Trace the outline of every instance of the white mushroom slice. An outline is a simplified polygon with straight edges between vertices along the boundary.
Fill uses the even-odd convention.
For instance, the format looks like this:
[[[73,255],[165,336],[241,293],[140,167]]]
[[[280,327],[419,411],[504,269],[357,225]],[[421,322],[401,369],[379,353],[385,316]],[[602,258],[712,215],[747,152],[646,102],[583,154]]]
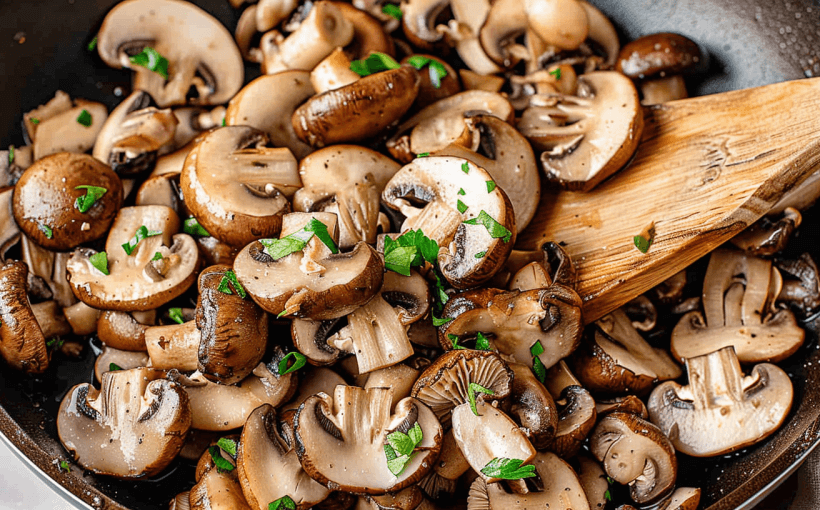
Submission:
[[[479,32],[479,40],[488,57],[501,67],[509,69],[525,57],[529,58],[526,48],[514,42],[517,37],[523,35],[528,26],[528,17],[525,8],[525,2],[520,0],[498,0],[493,3]]]
[[[418,370],[404,363],[401,363],[373,371],[369,373],[364,386],[365,389],[378,387],[389,388],[393,391],[393,399],[391,405],[391,409],[399,401],[405,398],[410,397],[413,386],[420,373]]]
[[[337,213],[340,231],[339,248],[349,249],[359,241],[365,241],[371,244],[375,244],[379,221],[379,202],[380,196],[390,178],[400,169],[400,165],[391,159],[373,150],[353,145],[335,145],[317,151],[300,160],[299,171],[303,187],[293,195],[293,210],[306,212],[320,210]]]
[[[311,70],[337,47],[344,47],[353,39],[354,28],[351,22],[345,18],[340,9],[330,1],[321,1],[314,3],[308,15],[286,39],[278,32],[269,32],[263,39],[261,49],[264,56],[262,63],[263,74],[273,74],[290,69]]]
[[[180,177],[180,186],[185,203],[202,227],[219,240],[238,248],[260,238],[272,237],[280,233],[282,214],[289,212],[290,206],[288,199],[301,185],[297,169],[297,162],[290,150],[286,148],[266,148],[267,136],[262,132],[247,126],[232,126],[220,128],[210,133],[189,153]]]
[[[178,122],[177,128],[174,133],[173,146],[176,150],[188,144],[207,131],[217,127],[221,126],[226,115],[226,108],[223,106],[217,106],[209,110],[202,107],[181,107],[173,109],[173,113]]]
[[[476,478],[470,487],[467,503],[469,510],[490,510],[514,508],[529,508],[590,510],[590,506],[578,477],[569,465],[553,453],[547,452],[540,452],[531,460],[544,487],[540,491],[523,494],[509,493],[499,484],[489,484],[481,477]]]
[[[508,197],[500,187],[491,187],[488,182],[494,180],[487,171],[462,158],[431,156],[417,159],[400,170],[386,185],[382,197],[387,206],[401,212],[406,218],[401,230],[420,229],[443,248],[439,251],[438,260],[444,276],[451,285],[459,289],[477,286],[492,277],[501,267],[512,249],[516,233],[514,212]]]
[[[98,355],[94,365],[94,373],[96,381],[101,382],[103,374],[107,372],[119,370],[128,370],[147,366],[149,361],[148,354],[144,352],[126,351],[117,349],[107,346],[103,346],[102,354]]]
[[[178,384],[162,379],[165,372],[144,368],[104,373],[100,391],[86,383],[74,386],[62,400],[57,419],[57,431],[64,447],[85,470],[123,478],[136,478],[152,476],[163,470],[175,457],[182,447],[191,423],[191,412],[186,394]]]
[[[25,130],[24,134],[29,142],[33,141],[36,137],[36,132],[41,121],[55,116],[65,112],[74,106],[69,94],[61,90],[57,90],[54,97],[45,104],[23,114],[23,123]]]
[[[321,502],[330,494],[330,490],[318,483],[307,475],[299,461],[295,448],[295,439],[293,434],[292,413],[278,414],[273,406],[264,404],[253,411],[245,423],[237,451],[237,474],[247,501],[253,509],[265,509],[269,503],[288,495],[299,508],[308,508]]]
[[[569,189],[587,191],[626,164],[637,147],[643,128],[643,116],[637,92],[632,81],[621,74],[613,71],[598,71],[579,76],[577,96],[557,96],[555,106],[529,107],[522,115],[518,125],[519,131],[529,139],[535,149],[542,151],[541,160],[546,177]]]
[[[144,313],[145,317],[137,318],[137,314],[133,314],[125,312],[108,310],[101,313],[98,320],[96,329],[98,338],[108,346],[118,349],[130,351],[145,351],[145,330],[156,323],[156,312],[152,310]]]
[[[346,384],[343,378],[330,368],[322,367],[312,367],[308,366],[303,369],[304,373],[300,384],[296,396],[287,403],[279,407],[280,412],[291,411],[296,411],[304,401],[306,401],[309,397],[322,392],[329,394],[333,392],[336,386]]]
[[[96,331],[96,327],[101,311],[91,307],[80,301],[62,310],[75,335],[88,335],[92,334]]]
[[[580,3],[586,12],[588,23],[588,38],[597,43],[605,52],[607,56],[605,63],[605,68],[612,68],[617,61],[620,49],[619,37],[610,19],[597,8],[584,0],[580,0]]]
[[[686,364],[689,380],[689,386],[682,386],[672,381],[664,382],[652,392],[647,405],[651,419],[671,440],[677,450],[692,456],[709,457],[731,452],[761,441],[778,429],[785,419],[792,405],[793,387],[788,375],[777,366],[766,363],[755,365],[748,376],[743,376],[738,359],[731,346],[712,353],[687,359]]]
[[[332,397],[323,393],[310,397],[300,408],[294,420],[297,453],[304,469],[311,477],[329,488],[358,493],[379,494],[398,491],[414,483],[431,470],[440,450],[442,438],[441,426],[432,411],[417,399],[409,398],[399,401],[391,413],[392,390],[384,388],[365,389],[349,386],[337,386]],[[387,436],[394,431],[408,432],[417,423],[421,429],[422,437],[400,475],[394,475],[388,468],[384,445],[388,443]]]
[[[778,270],[772,266],[771,261],[755,257],[750,254],[727,250],[717,250],[712,253],[704,280],[703,295],[704,315],[697,311],[689,312],[681,318],[672,333],[671,350],[677,359],[703,355],[727,346],[733,346],[741,362],[779,361],[791,355],[802,345],[806,334],[797,323],[793,313],[785,308],[777,309],[772,306],[773,298],[771,290],[781,278]]]
[[[410,42],[417,47],[427,50],[433,48],[434,44],[442,39],[442,33],[434,29],[434,24],[436,19],[449,4],[451,0],[410,0],[402,4],[402,24],[404,33]]]
[[[578,48],[587,37],[589,30],[589,24],[586,10],[579,0],[524,0],[524,9],[526,14],[528,27],[545,43],[561,50],[572,50]]]
[[[94,308],[127,311],[155,309],[181,294],[195,281],[199,258],[197,247],[193,239],[187,234],[175,234],[180,228],[179,218],[172,209],[162,206],[139,206],[122,208],[115,219],[106,242],[106,250],[109,275],[94,266],[90,258],[97,253],[89,249],[77,249],[67,263],[67,269],[72,290],[79,299]],[[137,244],[131,255],[127,254],[121,245],[129,243],[141,226],[163,234],[145,238]],[[155,280],[146,270],[156,253],[169,263],[166,273]]]
[[[77,99],[74,107],[50,117],[41,119],[37,125],[36,134],[33,138],[34,159],[38,160],[44,157],[61,152],[83,153],[92,148],[108,116],[108,111],[104,104]]]
[[[288,70],[271,75],[262,76],[252,81],[240,90],[230,102],[225,115],[225,121],[227,126],[240,125],[250,126],[267,133],[272,146],[289,148],[296,158],[301,160],[311,153],[312,148],[297,138],[290,119],[297,107],[314,94],[314,90],[310,82],[310,72],[298,70]]]
[[[295,10],[299,3],[298,0],[260,0],[256,6],[256,29],[261,32],[265,32],[277,26],[283,21]]]
[[[450,43],[454,43],[459,56],[469,69],[480,75],[489,75],[503,71],[500,67],[488,57],[481,45],[479,38],[479,32],[485,21],[490,10],[490,0],[450,0],[450,7],[455,19],[450,21],[447,26],[441,25],[436,27],[438,31],[443,33]],[[462,73],[462,82],[464,78]]]
[[[197,91],[197,97],[189,101],[198,104],[223,104],[238,91],[244,81],[244,70],[242,58],[230,32],[217,20],[205,11],[191,3],[178,0],[128,0],[118,4],[107,14],[99,31],[97,49],[104,62],[114,68],[128,67],[134,71],[133,90],[144,90],[150,94],[160,107],[185,103],[191,87]],[[158,73],[133,63],[129,57],[137,54],[147,47],[151,47],[168,61],[168,80]]]
[[[29,282],[38,279],[47,286],[52,298],[58,302],[62,307],[68,307],[77,302],[66,277],[66,264],[71,255],[70,252],[56,252],[41,247],[24,234],[20,238],[21,257],[29,269]],[[11,224],[16,224],[12,219]]]

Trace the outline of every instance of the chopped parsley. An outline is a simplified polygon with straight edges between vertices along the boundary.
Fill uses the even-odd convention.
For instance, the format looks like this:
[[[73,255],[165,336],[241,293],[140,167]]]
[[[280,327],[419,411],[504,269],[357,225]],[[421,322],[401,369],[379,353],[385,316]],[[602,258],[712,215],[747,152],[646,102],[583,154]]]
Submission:
[[[476,350],[491,350],[490,345],[488,340],[484,334],[479,331],[476,336],[476,342],[475,346]]]
[[[286,495],[268,504],[268,510],[296,510],[296,504],[290,496]]]
[[[495,181],[491,180],[490,181],[486,181],[487,191],[489,193],[490,193],[495,190],[496,186],[496,185]]]
[[[398,5],[392,4],[386,4],[382,6],[382,13],[390,16],[398,20],[402,20],[402,12]]]
[[[420,158],[427,157],[431,154],[428,152],[424,152],[422,153],[418,154],[417,153],[416,158]]]
[[[38,227],[44,234],[47,239],[52,239],[53,237],[53,229],[47,225],[45,224],[39,224]]]
[[[469,165],[467,162],[463,162],[461,166],[461,170],[466,174],[469,174]]]
[[[62,339],[57,337],[52,338],[46,342],[46,347],[49,348],[60,349],[65,342],[66,341]]]
[[[247,293],[242,285],[239,283],[234,271],[229,269],[224,274],[218,285],[217,290],[222,293],[230,295],[233,294],[231,286],[238,296],[243,299],[247,297]]]
[[[151,261],[155,261],[162,260],[163,258],[163,256],[161,252],[157,251],[152,258]]]
[[[8,159],[9,165],[13,164],[15,157],[15,149],[13,145],[10,145],[9,148]]]
[[[231,471],[235,469],[235,465],[225,458],[222,452],[224,452],[232,458],[235,459],[236,453],[236,442],[226,438],[221,438],[215,446],[210,446],[208,450],[215,465],[220,472]]]
[[[160,231],[149,231],[145,225],[141,225],[136,231],[134,237],[126,243],[122,244],[122,246],[127,255],[131,255],[134,251],[137,245],[143,240],[149,237],[159,236],[163,233]]]
[[[481,210],[478,217],[465,221],[464,224],[473,225],[483,225],[487,230],[492,238],[501,238],[505,242],[510,242],[512,235],[511,231],[506,228],[495,220],[486,211]]]
[[[28,119],[32,124],[36,125],[40,123],[41,122],[40,119],[32,117]]]
[[[379,72],[392,69],[397,69],[401,67],[397,61],[388,55],[378,52],[372,52],[366,59],[352,61],[350,65],[351,70],[363,77]]]
[[[423,432],[417,421],[413,427],[408,430],[407,434],[400,431],[395,431],[387,435],[387,442],[384,446],[384,450],[387,461],[388,468],[395,476],[399,476],[403,471],[414,455],[414,451],[421,442],[423,438]]]
[[[480,416],[477,410],[476,403],[476,392],[478,392],[489,395],[494,395],[495,392],[476,383],[470,382],[468,388],[468,395],[469,405],[471,410],[476,416]]]
[[[420,71],[426,66],[428,66],[431,83],[436,89],[440,88],[442,79],[447,76],[447,71],[443,64],[437,60],[421,55],[413,55],[407,59],[407,63],[411,65]]]
[[[75,190],[85,189],[86,193],[84,196],[77,197],[74,206],[82,213],[86,213],[102,196],[106,194],[108,190],[106,188],[89,185],[82,185],[75,187]]]
[[[296,252],[303,250],[314,235],[328,247],[333,254],[338,253],[338,248],[334,242],[328,231],[327,226],[315,218],[311,218],[311,220],[300,230],[280,239],[260,239],[259,241],[264,247],[264,252],[275,260],[279,259]]]
[[[96,49],[98,41],[98,36],[95,36],[89,43],[87,46],[87,50],[89,51],[93,51]]]
[[[486,476],[492,478],[497,478],[511,480],[532,477],[536,476],[535,466],[531,465],[522,466],[523,461],[519,459],[501,458],[493,458],[486,466],[479,471]]]
[[[192,217],[186,219],[183,223],[183,232],[191,236],[210,237],[210,234],[201,226],[196,218]]]
[[[466,349],[465,347],[458,345],[459,337],[453,334],[448,334],[447,337],[451,342],[451,344],[454,350],[462,350]]]
[[[109,371],[119,371],[123,370],[120,366],[113,362],[109,364]]]
[[[542,361],[541,361],[539,357],[544,351],[543,345],[541,344],[540,339],[534,343],[530,350],[532,357],[533,355],[532,364],[533,362],[532,370],[535,375],[540,382],[544,384],[546,377],[546,368]]]
[[[642,232],[638,235],[633,237],[633,242],[635,246],[641,253],[646,254],[649,250],[654,241],[655,235],[655,228],[654,222]]]
[[[182,313],[182,309],[178,307],[168,309],[168,314],[169,318],[179,324],[184,324],[184,319]]]
[[[432,322],[434,327],[438,327],[442,325],[446,324],[450,322],[455,319],[453,317],[443,318],[439,318],[434,315],[432,315]]]
[[[461,187],[457,193],[458,195],[462,196],[466,195],[466,193],[464,189],[462,188]]]
[[[486,251],[482,251],[475,254],[474,257],[478,259],[485,257],[487,252]]]
[[[435,265],[437,261],[439,247],[436,241],[429,238],[420,230],[409,230],[394,240],[387,235],[384,239],[385,268],[406,276],[410,276],[410,268],[423,266],[425,261]]]
[[[558,67],[548,73],[556,78],[556,80],[560,80],[561,78],[561,69],[562,68]]]
[[[58,467],[60,471],[71,472],[71,468],[67,461],[63,460],[62,459],[59,463]]]
[[[167,80],[168,78],[168,67],[169,63],[167,59],[150,46],[146,46],[139,54],[130,57],[129,59],[132,64],[143,67],[158,74]]]
[[[227,453],[233,457],[236,457],[237,453],[237,441],[227,438],[220,438],[217,442],[217,446]]]
[[[91,127],[93,120],[91,114],[85,109],[83,109],[77,118],[76,121],[80,124],[86,127]]]
[[[293,372],[301,368],[305,365],[307,360],[305,356],[298,352],[293,351],[284,356],[279,362],[277,366],[278,372],[280,376]],[[291,364],[291,359],[293,360]]]
[[[94,267],[105,275],[110,275],[108,267],[108,258],[106,252],[103,251],[90,256],[89,260],[93,267]]]
[[[457,210],[462,214],[466,211],[468,210],[468,206],[466,205],[459,199],[458,201],[457,199]]]

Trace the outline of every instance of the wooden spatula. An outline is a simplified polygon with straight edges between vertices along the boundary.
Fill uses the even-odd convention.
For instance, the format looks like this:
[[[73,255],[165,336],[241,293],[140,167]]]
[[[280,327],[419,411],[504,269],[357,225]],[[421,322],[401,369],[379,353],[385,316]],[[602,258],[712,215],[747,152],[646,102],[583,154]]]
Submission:
[[[544,190],[537,215],[518,241],[518,248],[533,248],[548,240],[562,243],[578,268],[577,289],[585,301],[585,318],[589,323],[658,284],[717,247],[765,214],[778,200],[783,192],[795,186],[820,167],[820,77],[676,101],[645,110],[645,126],[642,141],[631,164],[588,193]],[[655,240],[645,255],[636,248],[632,239],[654,223]]]

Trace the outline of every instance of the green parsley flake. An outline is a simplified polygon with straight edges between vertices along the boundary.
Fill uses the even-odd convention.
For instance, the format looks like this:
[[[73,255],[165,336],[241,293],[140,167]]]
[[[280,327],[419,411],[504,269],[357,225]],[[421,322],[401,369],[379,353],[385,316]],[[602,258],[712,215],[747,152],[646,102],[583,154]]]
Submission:
[[[31,117],[29,120],[32,124],[36,125],[40,123],[40,119]]]
[[[461,164],[461,169],[464,173],[469,174],[469,163],[465,162]]]
[[[237,441],[227,438],[221,438],[217,441],[216,445],[224,451],[230,455],[235,458],[237,454]]]
[[[457,199],[457,210],[462,214],[468,210],[468,206],[465,204],[459,199],[458,201]]]
[[[221,122],[221,126],[224,127],[226,126],[226,117],[223,117],[222,121]]]
[[[161,252],[157,251],[152,258],[151,261],[155,261],[162,260],[163,258],[163,256]]]
[[[300,369],[305,365],[307,360],[305,356],[298,352],[294,351],[284,356],[279,362],[277,366],[278,372],[280,376],[293,372]]]
[[[633,242],[635,246],[641,253],[646,254],[649,250],[654,241],[655,235],[655,228],[654,221],[651,225],[640,234],[633,237]]]
[[[89,51],[93,51],[96,49],[98,41],[98,37],[96,35],[89,43],[87,46],[87,50]]]
[[[478,392],[483,393],[489,395],[494,395],[495,392],[476,383],[471,382],[468,386],[468,395],[469,405],[471,410],[476,416],[480,416],[477,410],[476,403],[476,397],[475,393]]]
[[[397,69],[401,67],[397,61],[388,55],[378,52],[372,52],[366,59],[352,61],[349,68],[363,77],[379,72],[392,69]]]
[[[462,188],[461,187],[457,193],[457,194],[462,196],[466,195],[466,193],[464,189]]]
[[[222,293],[230,295],[233,294],[231,286],[238,296],[243,299],[247,297],[247,294],[243,286],[239,283],[234,271],[229,269],[224,274],[218,285],[217,290]]]
[[[264,246],[264,252],[275,260],[279,259],[296,252],[303,250],[314,235],[328,247],[333,254],[338,253],[338,248],[334,242],[328,231],[327,226],[315,218],[311,218],[311,220],[300,230],[280,239],[262,239],[258,241]]]
[[[382,6],[382,13],[390,16],[398,20],[402,20],[402,12],[398,5],[392,4],[386,4]]]
[[[129,257],[134,251],[137,245],[143,240],[149,237],[159,236],[163,233],[159,231],[149,231],[145,225],[141,225],[136,231],[134,237],[128,242],[121,245],[126,253]]]
[[[146,46],[141,53],[130,57],[129,59],[132,64],[143,67],[158,74],[167,80],[168,78],[168,67],[169,63],[167,59],[160,54],[153,48],[149,46]]]
[[[296,505],[292,498],[286,495],[274,501],[269,503],[268,510],[296,510]]]
[[[420,158],[427,157],[431,154],[429,152],[425,152],[416,155],[416,158]]]
[[[90,256],[89,261],[95,268],[105,275],[110,275],[108,267],[108,260],[107,253],[103,251]]]
[[[482,350],[486,351],[491,350],[491,348],[488,340],[484,334],[479,331],[476,336],[476,342],[475,346],[476,350]]]
[[[80,114],[77,118],[76,121],[80,124],[86,127],[91,127],[93,120],[91,114],[85,109],[83,109]]]
[[[443,318],[439,318],[434,315],[433,313],[432,318],[432,322],[434,327],[438,327],[442,325],[446,324],[450,322],[455,319],[453,317]]]
[[[531,346],[530,350],[532,357],[536,357],[543,353],[544,351],[543,345],[541,344],[540,340],[538,340]]]
[[[52,228],[47,225],[43,224],[39,224],[38,227],[44,234],[47,239],[52,239],[53,237],[53,232]]]
[[[491,181],[486,181],[487,191],[489,193],[490,193],[495,190],[496,186],[496,184],[494,181],[490,180]]]
[[[60,338],[54,337],[47,341],[46,344],[47,348],[52,348],[57,349],[61,347],[65,342],[66,341]]]
[[[463,223],[470,225],[483,225],[488,231],[492,238],[501,238],[505,242],[509,242],[512,236],[512,232],[499,223],[483,210],[481,210],[478,217],[466,221]]]
[[[15,157],[15,147],[12,145],[9,146],[9,150],[8,159],[9,165],[13,164]]]
[[[227,460],[222,454],[222,449],[218,446],[211,446],[208,450],[215,465],[220,472],[231,471],[235,469],[234,464]]]
[[[454,350],[462,350],[466,349],[465,347],[458,345],[459,337],[453,334],[448,334],[447,337],[451,342],[451,344]]]
[[[485,257],[487,252],[486,251],[482,251],[475,254],[475,258],[479,259]]]
[[[612,499],[611,494],[609,489],[607,489],[604,494],[604,498],[608,501],[612,501]]]
[[[190,217],[184,221],[183,226],[183,232],[191,236],[210,237],[210,234],[201,226],[196,218]]]
[[[63,460],[62,459],[59,463],[59,470],[67,472],[71,472],[71,468],[67,461]]]
[[[535,466],[531,465],[522,466],[523,461],[519,459],[501,458],[493,458],[480,472],[490,478],[497,478],[511,480],[532,477],[536,476]]]
[[[384,238],[385,268],[409,277],[411,267],[422,267],[426,262],[435,265],[437,261],[439,246],[435,241],[425,236],[423,232],[419,230],[409,230],[394,240],[388,236]]]
[[[541,361],[539,357],[534,357],[532,361],[533,361],[532,371],[536,377],[542,384],[545,383],[547,372],[546,368],[542,361]]]
[[[421,55],[413,55],[407,59],[407,63],[420,70],[425,66],[428,66],[431,83],[436,89],[440,88],[441,86],[442,79],[447,76],[447,71],[443,64],[437,60]]]
[[[109,371],[113,372],[114,371],[119,371],[123,370],[122,368],[115,363],[114,364],[113,362],[109,364]]]
[[[182,309],[178,307],[168,309],[168,314],[169,318],[179,324],[184,324],[184,319],[182,313]]]
[[[561,68],[559,67],[556,68],[548,73],[556,78],[556,80],[560,80],[561,78]]]
[[[406,466],[414,456],[414,451],[421,442],[423,438],[423,432],[417,421],[412,428],[410,428],[406,434],[400,431],[395,431],[387,435],[387,442],[384,446],[384,450],[387,461],[388,468],[395,476],[399,476],[404,470]]]
[[[86,189],[86,194],[77,198],[74,205],[81,213],[86,213],[101,197],[107,193],[107,188],[88,185],[81,185],[74,188],[75,190]]]

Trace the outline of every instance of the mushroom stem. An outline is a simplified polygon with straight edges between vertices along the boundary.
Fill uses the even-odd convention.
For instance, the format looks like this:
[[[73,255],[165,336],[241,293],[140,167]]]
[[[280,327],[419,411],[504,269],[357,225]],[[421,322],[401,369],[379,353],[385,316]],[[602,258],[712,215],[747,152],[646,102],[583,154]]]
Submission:
[[[651,105],[664,103],[670,101],[689,97],[686,88],[685,81],[681,75],[674,75],[661,78],[646,80],[642,82],[640,86],[643,98],[641,104],[648,106]]]
[[[350,84],[358,80],[360,76],[350,69],[351,61],[341,47],[337,47],[333,52],[324,59],[311,71],[310,78],[311,83],[317,95],[329,90],[334,90]]]
[[[727,402],[741,402],[745,399],[742,380],[743,376],[738,358],[732,348],[725,348],[709,355],[692,357],[686,360],[687,371],[690,376],[689,385],[693,404],[696,409],[719,409],[725,406]]]
[[[66,335],[72,332],[71,328],[58,304],[52,300],[31,305],[31,309],[36,319],[45,338],[51,338]]]
[[[170,369],[175,368],[179,370],[190,371],[196,370],[198,365],[198,351],[202,333],[197,329],[195,320],[178,325],[158,326],[150,327],[145,330],[145,344],[151,361],[152,367],[162,369]]]
[[[73,305],[62,310],[71,327],[74,335],[89,335],[96,332],[98,319],[102,311],[91,307],[81,301]]]

